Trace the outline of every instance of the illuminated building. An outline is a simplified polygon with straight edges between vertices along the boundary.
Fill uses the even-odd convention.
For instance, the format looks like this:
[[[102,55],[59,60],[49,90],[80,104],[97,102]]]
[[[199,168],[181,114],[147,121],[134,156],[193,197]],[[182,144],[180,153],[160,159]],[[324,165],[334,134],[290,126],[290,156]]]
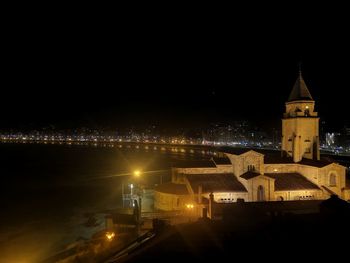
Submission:
[[[208,200],[211,192],[214,196],[214,201],[218,203],[225,203],[236,202],[238,198],[247,201],[275,201],[323,199],[327,199],[332,195],[337,195],[346,200],[350,200],[350,184],[346,180],[346,167],[325,159],[320,158],[319,135],[319,119],[317,114],[314,110],[315,103],[300,73],[286,103],[286,109],[282,122],[282,153],[270,153],[248,149],[242,150],[231,148],[222,149],[220,156],[207,161],[181,163],[174,166],[172,172],[172,181],[158,186],[155,190],[155,208],[162,210],[183,210],[188,203],[204,204]]]

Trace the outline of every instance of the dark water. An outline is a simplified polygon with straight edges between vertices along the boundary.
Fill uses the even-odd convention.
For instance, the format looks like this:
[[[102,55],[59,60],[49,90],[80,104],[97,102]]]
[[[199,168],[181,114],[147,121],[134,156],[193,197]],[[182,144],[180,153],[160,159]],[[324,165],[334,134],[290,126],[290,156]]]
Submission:
[[[136,169],[147,171],[164,170],[169,169],[171,162],[178,159],[189,159],[208,158],[208,155],[200,150],[195,150],[172,148],[151,147],[147,149],[143,146],[135,146],[103,147],[56,145],[44,145],[0,144],[0,174],[1,178],[0,189],[0,203],[1,207],[0,226],[0,262],[35,262],[39,259],[61,249],[81,236],[88,238],[91,233],[103,227],[103,222],[101,218],[96,229],[88,229],[83,226],[88,213],[96,213],[109,209],[113,209],[121,205],[121,180],[127,180],[129,176],[111,176],[114,175],[128,173]],[[150,183],[157,182],[159,178],[159,173],[155,175],[148,174]],[[169,172],[163,171],[164,180],[168,177]]]

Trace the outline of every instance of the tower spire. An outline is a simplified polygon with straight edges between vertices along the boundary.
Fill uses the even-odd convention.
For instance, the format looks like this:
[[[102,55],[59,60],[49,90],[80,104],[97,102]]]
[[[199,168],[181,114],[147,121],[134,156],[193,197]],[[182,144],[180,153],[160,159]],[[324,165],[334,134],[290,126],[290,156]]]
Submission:
[[[299,77],[302,78],[302,61],[300,61],[298,65],[299,69]]]
[[[310,100],[312,101],[313,99],[308,89],[302,76],[302,62],[299,62],[299,68],[298,77],[289,96],[288,101],[308,100]]]

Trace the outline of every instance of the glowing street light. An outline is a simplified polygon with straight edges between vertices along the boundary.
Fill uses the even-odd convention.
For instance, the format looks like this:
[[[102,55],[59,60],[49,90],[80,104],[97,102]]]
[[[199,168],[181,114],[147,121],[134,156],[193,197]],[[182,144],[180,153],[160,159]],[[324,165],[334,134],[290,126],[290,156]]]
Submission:
[[[134,173],[135,178],[136,177],[140,177],[141,173],[141,171],[139,170],[135,170]]]
[[[193,211],[194,205],[190,203],[191,204],[187,204],[185,205],[187,209],[186,215],[187,213],[189,222],[191,222],[191,218],[194,216],[193,213],[194,209]]]
[[[112,241],[114,239],[115,235],[115,233],[113,232],[106,232],[106,234],[105,235],[108,241]]]
[[[194,207],[194,205],[192,204],[186,204],[186,208],[189,209],[193,209]]]

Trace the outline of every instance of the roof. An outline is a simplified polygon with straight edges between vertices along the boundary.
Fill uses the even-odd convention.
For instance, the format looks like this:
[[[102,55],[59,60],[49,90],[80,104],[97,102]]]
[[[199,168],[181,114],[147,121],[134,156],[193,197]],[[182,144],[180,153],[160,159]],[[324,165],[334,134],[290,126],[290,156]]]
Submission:
[[[229,158],[227,157],[223,157],[217,158],[219,157],[214,157],[213,160],[214,161],[216,165],[231,165],[231,162]]]
[[[248,180],[250,179],[258,176],[262,174],[256,173],[258,172],[249,171],[245,173],[240,176],[242,178]]]
[[[305,178],[305,177],[298,173],[265,173],[264,175],[271,178],[275,179],[275,191],[296,190],[309,190],[314,189],[319,190],[320,188],[316,185],[310,181]]]
[[[335,163],[330,160],[324,159],[319,160],[315,160],[303,158],[299,163],[305,165],[313,166],[318,167],[320,168],[328,165],[333,163]]]
[[[155,187],[155,191],[170,194],[181,195],[185,195],[189,194],[189,193],[185,184],[177,184],[169,182],[170,183],[165,183],[157,186]]]
[[[294,162],[292,157],[281,157],[280,154],[270,153],[272,154],[268,154],[264,155],[264,163],[267,164],[289,164],[287,163],[293,164]],[[334,162],[328,159],[315,160],[303,158],[298,164],[312,166],[320,168],[328,165]]]
[[[323,189],[331,195],[335,195],[337,194],[325,186],[322,186]]]
[[[196,193],[198,193],[198,188],[201,184],[203,193],[224,191],[235,192],[248,192],[245,188],[237,179],[233,173],[218,173],[214,174],[186,174],[186,178],[187,178],[192,189]]]
[[[173,163],[172,167],[179,168],[201,168],[206,167],[204,168],[211,167],[215,168],[216,166],[213,160],[191,160],[187,161],[180,160],[182,161],[178,161],[174,163]]]
[[[224,147],[219,147],[217,148],[218,150],[219,151],[232,154],[239,155],[247,152],[252,150],[256,151],[254,149],[246,148],[239,148],[227,146],[222,146]]]
[[[313,99],[308,89],[302,76],[301,72],[299,72],[299,75],[288,98],[288,102],[302,100],[310,100],[312,101]]]

